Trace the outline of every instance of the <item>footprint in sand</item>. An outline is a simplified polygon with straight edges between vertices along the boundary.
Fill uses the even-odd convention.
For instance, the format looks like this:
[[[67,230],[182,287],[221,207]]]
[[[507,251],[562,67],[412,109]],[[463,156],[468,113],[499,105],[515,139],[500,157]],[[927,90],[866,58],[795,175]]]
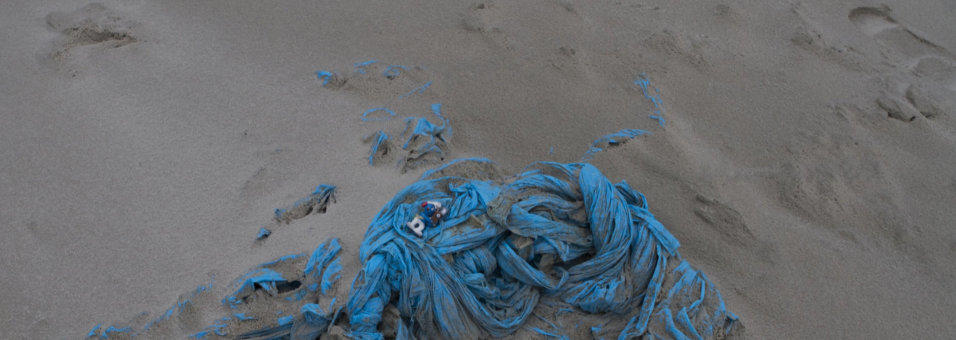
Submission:
[[[887,112],[887,116],[905,122],[909,122],[920,116],[930,119],[939,118],[956,108],[956,104],[949,98],[956,97],[956,60],[949,51],[918,34],[899,22],[890,15],[891,11],[887,6],[880,7],[859,7],[850,11],[848,17],[864,34],[873,38],[882,46],[896,52],[902,57],[897,65],[900,71],[895,75],[887,75],[887,78],[901,79],[903,86],[897,86],[898,81],[887,81],[891,86],[876,102],[878,107]]]
[[[889,15],[890,11],[887,7],[859,7],[852,10],[849,14],[849,20],[858,26],[864,34],[875,38],[884,45],[895,49],[910,58],[917,58],[932,54],[951,56],[948,51],[924,38],[898,22]]]

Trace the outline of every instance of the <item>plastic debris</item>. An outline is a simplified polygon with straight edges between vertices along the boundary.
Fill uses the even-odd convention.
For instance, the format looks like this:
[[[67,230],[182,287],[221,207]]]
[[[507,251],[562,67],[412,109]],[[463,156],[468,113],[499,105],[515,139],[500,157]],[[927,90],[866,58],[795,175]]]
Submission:
[[[657,120],[661,127],[665,127],[665,120],[663,116],[664,111],[663,102],[661,98],[659,89],[652,86],[650,81],[646,74],[641,73],[638,78],[634,82],[634,84],[638,85],[642,90],[644,97],[650,100],[654,106],[652,113],[648,116],[652,119]]]
[[[243,276],[237,281],[241,282],[238,289],[233,293],[223,298],[222,303],[234,308],[240,304],[257,289],[262,289],[271,295],[275,295],[279,292],[276,284],[287,281],[280,273],[268,268],[259,268]]]
[[[296,219],[302,218],[313,213],[325,213],[329,203],[335,201],[334,196],[335,186],[323,184],[316,187],[312,194],[305,198],[296,201],[292,206],[285,209],[276,209],[274,218],[277,222],[284,223],[288,223]]]
[[[103,334],[100,334],[100,339],[108,339],[115,336],[120,336],[120,334],[124,334],[128,337],[132,337],[133,328],[128,327],[124,327],[120,328],[115,326],[110,326],[104,330],[103,329]],[[89,336],[89,334],[86,335]]]
[[[393,79],[399,75],[407,69],[405,66],[399,65],[389,65],[383,72],[383,76],[384,76],[389,79]]]
[[[189,337],[197,339],[203,339],[207,336],[211,334],[215,334],[221,336],[226,336],[227,334],[224,329],[228,325],[224,324],[216,324],[205,327],[205,329],[199,332],[190,335]]]
[[[379,62],[376,60],[367,60],[369,61],[354,63],[353,65],[356,73],[363,74],[367,73],[365,68],[370,65]]]
[[[256,238],[258,240],[262,240],[266,238],[271,235],[271,231],[269,229],[262,227],[258,232]]]
[[[101,324],[97,324],[87,333],[87,337],[94,337],[98,334],[100,327],[101,329]]]
[[[221,299],[222,304],[235,311],[200,329],[191,329],[195,325],[174,324],[171,328],[168,324],[164,329],[181,329],[189,337],[203,339],[211,335],[226,336],[226,331],[230,324],[240,328],[239,322],[270,318],[259,315],[248,315],[248,311],[256,311],[254,307],[244,312],[234,309],[257,303],[291,307],[297,310],[302,306],[301,300],[317,301],[332,290],[342,268],[338,258],[341,246],[338,239],[333,238],[321,243],[307,259],[304,254],[290,254],[257,265],[249,272],[237,278],[232,284],[232,290]],[[181,297],[179,302],[158,318],[151,321],[143,328],[109,326],[105,331],[99,323],[87,333],[87,337],[108,338],[124,338],[141,335],[148,337],[157,337],[149,331],[155,325],[162,322],[181,322],[172,316],[191,310],[198,311],[211,306],[194,305],[201,294],[209,294],[214,282],[198,286],[194,291]],[[305,312],[284,316],[280,310],[276,316],[277,325],[258,332],[275,332],[275,327],[283,327],[285,336],[293,335],[290,339],[315,339],[317,335],[326,330],[341,310],[342,306],[334,307],[335,300],[334,297],[325,312]],[[256,339],[261,337],[242,334],[237,338]],[[268,294],[254,295],[260,289]],[[324,324],[317,321],[320,317],[325,318]],[[212,299],[203,299],[206,303]]]
[[[150,321],[143,328],[143,332],[147,331],[157,323],[168,320],[174,315],[183,313],[193,300],[199,297],[199,295],[207,291],[213,286],[214,280],[211,280],[208,284],[196,286],[197,288],[185,296],[180,298],[176,305],[169,308],[159,317]]]
[[[329,326],[334,323],[342,308],[333,308],[335,301],[333,297],[327,310],[314,303],[307,303],[301,306],[298,314],[277,317],[277,325],[242,334],[236,338],[240,339],[316,339],[320,334],[325,333]],[[339,276],[339,272],[342,268],[339,262],[338,255],[341,250],[341,246],[338,238],[332,238],[320,244],[312,253],[302,272],[302,278],[305,282],[320,281],[324,297],[330,290],[332,285]],[[309,292],[314,292],[318,290],[319,284],[315,282],[305,287],[297,286],[295,296],[305,295]],[[276,315],[282,315],[281,310]],[[317,295],[311,297],[317,299]]]
[[[426,156],[430,155],[434,155],[441,159],[445,154],[443,147],[448,143],[452,136],[452,129],[447,118],[441,114],[441,103],[435,103],[431,105],[432,113],[441,120],[441,125],[435,125],[425,118],[421,117],[417,118],[413,117],[405,118],[406,127],[402,134],[406,138],[402,148],[410,152],[401,162],[403,171],[406,170],[426,161]]]
[[[323,81],[322,85],[324,86],[328,85],[329,82],[335,80],[337,76],[333,73],[328,71],[320,70],[315,72],[318,78],[319,79]]]
[[[615,313],[632,322],[616,329],[621,337],[713,337],[718,331],[730,333],[738,319],[726,309],[714,285],[679,256],[679,242],[650,214],[645,197],[623,181],[614,185],[595,167],[586,163],[534,163],[524,172],[506,181],[493,173],[485,173],[490,160],[461,161],[427,172],[421,180],[408,186],[387,203],[370,224],[359,252],[364,266],[352,284],[347,307],[352,338],[382,339],[379,327],[385,306],[393,303],[400,315],[396,327],[399,337],[450,338],[498,337],[511,334],[523,325],[540,301],[559,301],[585,313]],[[447,216],[436,228],[425,229],[420,239],[405,226],[424,201],[438,201],[449,208]],[[560,326],[551,324],[553,329],[541,331],[560,338]],[[609,332],[613,327],[609,325],[598,331]]]
[[[248,316],[244,313],[234,313],[233,315],[236,319],[240,321],[254,320],[257,318]]]
[[[282,256],[274,260],[263,263],[257,266],[259,268],[264,268],[268,267],[273,266],[282,262],[291,261],[292,261],[302,256],[304,256],[304,254],[292,254],[288,255]]]
[[[322,334],[326,332],[331,324],[333,324],[340,310],[330,311],[326,312],[317,304],[310,303],[302,306],[298,316],[288,316],[279,318],[277,326],[254,331],[242,334],[237,337],[239,339],[277,339],[308,340],[317,339]]]
[[[423,94],[424,92],[432,83],[431,81],[428,82],[418,87],[403,95],[399,96],[400,99],[408,97],[417,93],[418,94]]]
[[[608,147],[616,146],[624,143],[638,136],[651,133],[643,130],[633,129],[623,129],[617,132],[603,136],[594,141],[587,152],[582,157],[582,162],[590,161],[594,155]]]
[[[369,165],[374,165],[374,158],[380,155],[382,156],[387,155],[390,147],[389,139],[387,134],[381,130],[379,130],[374,134],[368,137],[366,141],[374,139],[371,146],[369,154]]]
[[[362,115],[362,121],[368,122],[373,121],[382,121],[390,119],[396,115],[395,111],[390,110],[385,107],[379,107],[377,108],[373,108],[365,111]],[[380,111],[387,113],[387,116],[379,117],[369,117],[368,115],[371,113],[377,112]]]
[[[287,316],[277,317],[277,322],[279,326],[283,326],[292,322],[295,317],[296,316],[290,315]]]
[[[421,237],[425,228],[433,228],[437,226],[439,221],[447,212],[447,208],[442,207],[441,202],[431,201],[427,201],[421,204],[421,213],[417,215],[409,222],[405,224],[410,230],[418,236]]]
[[[332,286],[340,277],[339,272],[343,269],[337,256],[341,249],[338,239],[330,239],[316,248],[305,267],[303,273],[309,285],[308,289],[315,292],[320,286],[323,295],[327,294],[331,290]]]

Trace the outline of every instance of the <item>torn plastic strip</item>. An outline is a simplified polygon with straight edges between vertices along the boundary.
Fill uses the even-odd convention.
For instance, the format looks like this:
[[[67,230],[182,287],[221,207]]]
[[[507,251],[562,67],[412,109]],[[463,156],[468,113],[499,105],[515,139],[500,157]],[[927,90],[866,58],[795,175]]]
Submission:
[[[430,81],[422,85],[413,89],[407,93],[398,97],[401,99],[406,98],[415,94],[423,94],[425,90],[431,86],[432,82]]]
[[[652,102],[654,107],[649,117],[657,121],[661,127],[665,127],[665,120],[663,117],[664,109],[659,89],[651,85],[650,81],[644,73],[641,73],[638,78],[633,82],[642,89],[643,96]]]
[[[377,108],[373,108],[365,111],[362,115],[361,120],[365,122],[378,121],[383,121],[388,120],[396,116],[395,112],[385,107],[379,107]],[[368,117],[369,113],[377,112],[382,111],[389,115],[382,117]]]

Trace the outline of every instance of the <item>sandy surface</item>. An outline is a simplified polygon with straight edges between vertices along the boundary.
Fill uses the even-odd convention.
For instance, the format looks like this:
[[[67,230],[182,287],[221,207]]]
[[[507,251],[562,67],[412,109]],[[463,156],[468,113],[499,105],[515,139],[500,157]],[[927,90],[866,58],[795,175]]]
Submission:
[[[476,2],[343,2],[286,1],[280,6],[261,1],[110,1],[95,5],[73,1],[0,1],[0,265],[0,338],[80,338],[95,324],[127,319],[141,312],[161,313],[181,295],[214,278],[228,281],[256,264],[288,253],[309,251],[330,235],[342,238],[346,285],[358,268],[357,249],[369,220],[396,191],[415,180],[423,168],[401,173],[392,161],[369,167],[364,137],[385,125],[400,129],[401,120],[364,124],[358,117],[367,109],[389,105],[402,116],[427,114],[430,103],[440,102],[455,131],[448,157],[487,156],[512,173],[534,160],[578,161],[592,140],[625,127],[649,130],[652,134],[596,155],[592,162],[613,180],[625,179],[648,197],[653,213],[682,241],[682,254],[714,280],[753,338],[956,338],[951,312],[956,310],[956,62],[956,3],[945,0],[891,1],[747,1],[694,2],[648,1],[498,1]],[[271,223],[273,209],[302,198],[321,182],[338,186],[337,202],[324,213],[278,227],[266,242],[253,242],[257,229]],[[664,99],[666,127],[647,117],[652,106],[632,80],[645,72]],[[343,86],[323,88],[314,71],[333,70],[349,80]],[[408,71],[390,81],[380,75],[387,63],[410,66]],[[434,83],[423,93],[399,102],[396,97],[429,80]],[[352,64],[377,59],[365,75],[355,73]]]

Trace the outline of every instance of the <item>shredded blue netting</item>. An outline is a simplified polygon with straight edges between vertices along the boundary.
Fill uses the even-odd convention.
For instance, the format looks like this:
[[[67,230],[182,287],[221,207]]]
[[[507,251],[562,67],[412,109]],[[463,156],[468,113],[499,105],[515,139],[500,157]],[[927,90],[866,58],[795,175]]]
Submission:
[[[510,335],[524,324],[540,301],[560,301],[583,313],[613,313],[630,322],[617,335],[623,338],[647,334],[677,338],[711,336],[732,330],[738,318],[728,311],[713,284],[679,257],[679,243],[649,211],[645,197],[624,182],[613,184],[591,164],[536,163],[507,182],[486,171],[489,160],[465,160],[426,173],[421,180],[402,190],[381,210],[370,225],[360,249],[363,268],[355,278],[346,308],[353,338],[382,339],[379,327],[385,305],[394,304],[400,316],[395,328],[399,339],[409,336],[466,338]],[[425,230],[420,238],[406,226],[425,201],[438,202],[449,211],[436,227]],[[557,329],[539,331],[560,336]]]

